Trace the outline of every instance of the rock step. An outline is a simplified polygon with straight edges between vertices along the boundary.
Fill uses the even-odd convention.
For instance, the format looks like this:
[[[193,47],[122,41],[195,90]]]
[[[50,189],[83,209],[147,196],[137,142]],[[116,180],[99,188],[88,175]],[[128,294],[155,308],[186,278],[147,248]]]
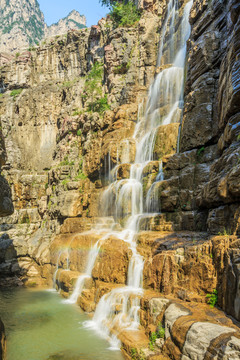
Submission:
[[[168,222],[166,219],[166,216],[163,214],[144,214],[140,217],[139,222],[139,230],[142,231],[165,231],[169,232],[173,231],[173,226],[172,222]]]

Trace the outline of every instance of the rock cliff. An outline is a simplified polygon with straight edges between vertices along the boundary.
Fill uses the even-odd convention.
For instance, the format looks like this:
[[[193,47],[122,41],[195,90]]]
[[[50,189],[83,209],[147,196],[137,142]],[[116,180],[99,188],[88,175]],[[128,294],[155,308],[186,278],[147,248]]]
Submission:
[[[6,180],[1,173],[0,178],[0,217],[11,215],[13,212],[13,206],[11,196],[11,191],[9,185]],[[0,359],[3,360],[5,359],[6,347],[5,331],[4,326],[0,318]],[[6,160],[6,156],[4,140],[2,134],[2,129],[0,126],[0,169],[1,171],[1,167],[5,164]],[[0,255],[1,261],[2,263],[2,258],[4,251],[5,251],[3,242],[0,239]]]
[[[48,27],[44,20],[44,16],[40,9],[39,4],[37,0],[22,0],[21,2],[17,0],[0,0],[0,17],[1,21],[0,30],[0,52],[13,52],[18,53],[22,49],[35,46],[39,44],[39,42],[45,38],[63,34],[72,29],[78,29],[86,26],[86,20],[85,16],[80,15],[77,11],[73,10],[68,16],[63,19],[59,20],[59,22]]]
[[[66,298],[72,293],[80,274],[85,271],[89,250],[97,241],[101,241],[101,250],[95,261],[92,272],[77,300],[80,307],[87,312],[93,312],[103,295],[126,284],[129,266],[133,254],[126,241],[120,240],[115,233],[123,227],[130,212],[130,200],[126,199],[119,219],[115,213],[108,216],[117,200],[117,194],[113,193],[112,202],[104,202],[103,194],[114,176],[123,183],[130,177],[130,167],[135,158],[136,148],[133,134],[136,123],[142,116],[150,83],[170,64],[158,64],[158,48],[164,28],[171,29],[165,21],[169,2],[145,0],[138,5],[143,8],[141,18],[134,27],[114,27],[110,18],[100,20],[98,25],[49,40],[35,51],[25,51],[1,67],[0,80],[2,91],[0,113],[7,157],[2,173],[11,185],[15,214],[1,221],[1,282],[24,283],[30,286],[54,283]],[[239,168],[240,145],[239,108],[239,11],[238,1],[194,0],[190,13],[191,34],[187,44],[187,59],[185,69],[184,105],[179,129],[179,114],[175,122],[158,127],[153,152],[155,157],[142,169],[142,197],[146,199],[162,165],[163,177],[156,182],[153,198],[161,207],[161,213],[144,216],[139,220],[139,230],[136,240],[136,250],[144,258],[143,279],[144,293],[141,297],[139,313],[142,330],[131,333],[114,328],[122,342],[122,349],[126,359],[191,359],[238,358],[240,353],[240,339],[238,323],[240,317],[239,278],[239,215]],[[179,3],[176,33],[183,14],[184,1]],[[219,308],[212,309],[206,304],[210,298]],[[164,114],[167,110],[160,102],[159,111]],[[121,303],[113,311],[120,313]],[[155,333],[164,335],[154,340]],[[233,323],[225,314],[233,316]],[[106,237],[107,229],[113,232]]]
[[[52,24],[51,26],[46,26],[45,24],[45,30],[44,34],[45,38],[52,37],[59,35],[66,34],[69,30],[73,29],[77,30],[78,29],[85,28],[86,26],[86,19],[84,15],[80,15],[76,10],[72,10],[65,18],[59,20],[56,24]]]

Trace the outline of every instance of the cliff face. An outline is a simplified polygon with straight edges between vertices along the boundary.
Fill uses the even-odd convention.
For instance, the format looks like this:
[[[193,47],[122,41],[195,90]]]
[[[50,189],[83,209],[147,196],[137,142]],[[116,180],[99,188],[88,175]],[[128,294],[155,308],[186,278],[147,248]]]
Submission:
[[[0,32],[1,36],[0,43],[0,51],[15,51],[18,49],[32,45],[38,42],[43,38],[44,34],[44,17],[42,13],[36,0],[26,0],[22,1],[12,0],[0,0],[0,15],[1,21]]]
[[[39,4],[37,0],[24,0],[20,1],[16,0],[0,0],[0,17],[1,21],[0,30],[0,52],[12,52],[21,51],[21,49],[25,49],[32,46],[36,46],[39,42],[45,38],[63,34],[72,29],[78,29],[86,26],[86,18],[74,10],[68,16],[63,19],[59,20],[59,22],[48,27],[45,23],[43,14],[40,9]]]
[[[11,193],[10,188],[7,182],[1,173],[0,178],[0,190],[1,188],[0,197],[0,217],[11,215],[13,212],[13,206],[11,198]],[[5,163],[6,161],[6,157],[5,146],[3,137],[2,132],[2,128],[0,128],[0,170]]]
[[[69,15],[62,19],[60,19],[57,23],[50,26],[45,26],[45,38],[52,37],[59,35],[66,34],[69,30],[73,29],[77,30],[78,29],[85,28],[86,26],[86,18],[84,15],[80,15],[76,10],[74,10],[69,13]]]
[[[61,36],[32,52],[25,52],[1,69],[0,80],[4,92],[0,99],[1,105],[0,113],[8,160],[2,171],[12,188],[15,213],[1,224],[1,240],[7,250],[2,253],[1,265],[4,270],[3,284],[9,276],[15,282],[22,281],[29,285],[52,283],[52,277],[64,296],[69,296],[79,275],[85,271],[89,248],[101,238],[103,229],[119,230],[129,214],[130,200],[126,199],[118,225],[113,217],[103,215],[111,204],[103,203],[102,195],[108,184],[114,165],[119,164],[114,176],[123,183],[130,175],[130,164],[134,162],[136,149],[133,134],[137,119],[141,118],[147,91],[154,77],[164,69],[164,65],[156,68],[158,43],[164,27],[168,1],[145,1],[140,4],[144,10],[138,25],[134,27],[114,29],[110,19],[102,20],[90,29],[68,32],[67,37]],[[154,195],[161,205],[161,214],[141,218],[137,240],[137,251],[144,257],[143,284],[145,290],[140,306],[141,332],[137,334],[120,332],[125,358],[133,358],[132,349],[136,350],[135,358],[154,356],[160,352],[174,359],[196,359],[212,359],[214,355],[238,358],[240,349],[238,328],[219,310],[209,310],[205,295],[218,293],[218,306],[236,319],[240,321],[239,302],[239,170],[239,68],[238,64],[239,44],[239,9],[237,1],[195,0],[190,13],[191,34],[187,46],[187,61],[185,75],[184,107],[179,139],[179,152],[176,154],[179,122],[159,127],[154,146],[154,161],[149,162],[143,170],[142,177],[144,200],[156,178],[162,159],[164,179],[157,182]],[[103,295],[126,284],[132,252],[126,243],[112,233],[104,242],[94,265],[92,273],[78,299],[78,303],[86,312],[92,312]],[[149,334],[155,331],[160,322],[165,328],[165,338],[154,350],[148,349]],[[179,13],[181,18],[185,2],[181,2]],[[167,111],[160,105],[160,111]]]

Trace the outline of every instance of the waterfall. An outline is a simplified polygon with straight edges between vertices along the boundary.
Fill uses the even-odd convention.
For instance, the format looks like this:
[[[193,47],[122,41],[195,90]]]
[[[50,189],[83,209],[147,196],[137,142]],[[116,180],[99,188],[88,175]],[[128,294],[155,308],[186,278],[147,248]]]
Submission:
[[[56,286],[57,279],[57,275],[59,268],[59,264],[60,258],[62,254],[62,251],[60,251],[58,255],[57,260],[56,269],[53,276],[53,287],[55,290]]]
[[[110,234],[107,234],[95,243],[95,244],[90,250],[88,256],[86,268],[85,273],[80,275],[78,278],[73,292],[69,299],[63,301],[66,303],[68,303],[72,304],[76,303],[78,298],[81,294],[84,287],[85,280],[88,278],[91,278],[93,269],[99,252],[101,244],[108,238]]]
[[[163,180],[162,161],[159,162],[159,172],[146,197],[146,205],[144,202],[142,181],[144,168],[150,161],[154,160],[154,147],[159,126],[169,124],[173,122],[179,122],[183,103],[184,68],[186,53],[186,42],[190,33],[190,27],[188,21],[192,0],[185,7],[180,25],[176,32],[174,25],[179,16],[177,0],[170,0],[168,10],[162,33],[160,45],[158,63],[160,70],[150,88],[146,107],[145,116],[139,118],[133,137],[136,143],[136,151],[135,162],[131,165],[129,179],[115,180],[108,186],[103,195],[103,203],[108,215],[113,215],[116,220],[128,218],[124,230],[114,235],[128,243],[132,252],[132,256],[129,264],[127,285],[121,288],[117,288],[106,294],[99,300],[93,319],[83,324],[89,328],[94,329],[101,335],[109,340],[112,348],[116,348],[120,343],[116,337],[119,329],[138,329],[140,323],[138,314],[140,307],[140,297],[143,293],[142,282],[144,261],[141,255],[137,253],[136,235],[139,230],[139,222],[144,215],[143,210],[147,209],[148,213],[159,212],[158,194],[154,193],[158,182]],[[121,158],[121,162],[130,160],[129,140]]]
[[[102,201],[102,211],[105,216],[113,216],[116,222],[120,222],[125,228],[121,231],[111,231],[96,243],[92,248],[89,253],[85,274],[80,275],[77,281],[75,289],[68,302],[76,302],[84,287],[84,282],[87,277],[91,277],[93,268],[102,242],[112,235],[122,241],[127,242],[132,254],[128,268],[127,285],[112,290],[101,298],[97,306],[93,319],[84,323],[85,327],[93,329],[109,341],[113,349],[119,348],[120,342],[117,337],[119,330],[138,330],[140,323],[139,318],[140,298],[143,294],[143,278],[144,258],[138,253],[136,241],[142,219],[155,215],[160,212],[160,206],[158,198],[157,183],[163,180],[163,171],[161,159],[155,159],[154,148],[159,127],[180,121],[183,105],[184,68],[186,55],[186,42],[190,33],[190,27],[188,19],[192,4],[192,0],[186,4],[181,19],[179,15],[178,0],[170,0],[168,6],[166,17],[162,29],[157,66],[157,74],[150,88],[146,104],[145,114],[143,116],[143,101],[140,105],[137,122],[133,138],[124,140],[124,149],[121,154],[120,147],[117,151],[117,163],[115,169],[111,169],[110,151],[105,160],[105,172],[110,182],[103,194]],[[143,176],[144,168],[153,160],[159,161],[159,171],[154,182],[148,191],[145,200],[143,192]],[[129,178],[118,180],[116,175],[119,168],[122,164],[130,165]],[[136,145],[135,161],[130,166],[131,158],[131,145],[134,141]]]

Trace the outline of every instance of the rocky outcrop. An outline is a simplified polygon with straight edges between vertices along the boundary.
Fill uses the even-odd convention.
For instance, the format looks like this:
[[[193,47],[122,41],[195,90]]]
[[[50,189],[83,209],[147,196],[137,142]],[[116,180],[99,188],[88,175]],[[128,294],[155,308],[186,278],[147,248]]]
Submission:
[[[0,0],[0,11],[1,23],[0,32],[1,36],[0,45],[0,51],[7,52],[14,52],[22,48],[33,45],[37,43],[43,38],[44,34],[44,17],[42,13],[36,0],[25,0],[20,3],[19,1],[15,0],[8,1],[4,0]]]
[[[56,24],[52,24],[51,26],[46,26],[45,24],[45,30],[44,34],[45,38],[58,36],[59,35],[66,34],[69,30],[73,29],[77,30],[78,29],[85,28],[86,26],[86,18],[84,15],[80,15],[78,11],[74,10],[69,13],[69,15],[64,18],[59,20]]]
[[[75,9],[67,16],[63,19],[60,19],[59,22],[50,26],[47,26],[44,20],[44,16],[40,8],[37,0],[25,0],[21,2],[14,0],[0,0],[0,16],[1,20],[0,31],[0,52],[14,52],[18,57],[20,51],[29,47],[33,47],[37,45],[45,38],[66,34],[68,30],[73,29],[77,30],[86,27],[86,19],[84,15],[80,15]]]
[[[162,353],[169,359],[202,359],[211,359],[216,356],[237,359],[239,356],[240,347],[239,327],[234,325],[230,319],[226,318],[221,311],[214,309],[210,310],[205,305],[199,305],[173,300],[170,298],[160,297],[150,293],[145,296],[141,303],[141,311],[142,321],[146,328],[148,328],[149,334],[159,332],[162,336],[155,342],[153,341],[152,353],[157,351],[159,356],[153,355],[152,359],[161,359]],[[139,356],[144,351],[143,346],[141,346],[136,349]]]

